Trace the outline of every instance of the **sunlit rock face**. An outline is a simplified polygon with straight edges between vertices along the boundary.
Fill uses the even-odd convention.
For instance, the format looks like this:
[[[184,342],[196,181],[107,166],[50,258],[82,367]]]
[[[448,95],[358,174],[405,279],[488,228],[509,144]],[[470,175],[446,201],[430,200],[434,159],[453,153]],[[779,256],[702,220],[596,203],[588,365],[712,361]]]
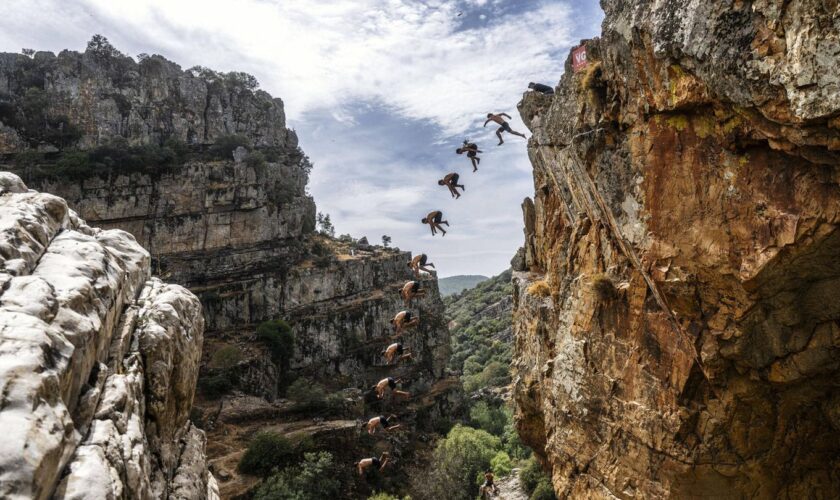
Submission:
[[[204,323],[198,298],[185,289],[150,277],[150,256],[128,232],[88,227],[59,197],[29,190],[18,177],[2,171],[0,180],[0,379],[2,386],[0,424],[5,436],[0,442],[0,497],[9,498],[218,498],[215,482],[207,469],[204,451],[205,435],[188,420],[196,385],[203,339]]]
[[[603,1],[606,17],[601,38],[585,41],[589,66],[574,74],[569,61],[554,98],[528,93],[518,107],[533,134],[528,149],[534,168],[535,196],[524,203],[526,235],[522,271],[515,273],[515,394],[518,429],[551,471],[557,495],[580,498],[828,498],[840,491],[840,389],[840,306],[840,216],[840,90],[836,68],[840,65],[840,22],[833,2],[687,2]]]

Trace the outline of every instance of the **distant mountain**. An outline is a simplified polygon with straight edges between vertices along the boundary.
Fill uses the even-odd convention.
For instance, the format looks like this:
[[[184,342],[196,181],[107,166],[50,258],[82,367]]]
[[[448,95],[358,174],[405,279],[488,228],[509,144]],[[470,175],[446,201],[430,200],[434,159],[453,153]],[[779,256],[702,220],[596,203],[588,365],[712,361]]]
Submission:
[[[480,275],[458,275],[439,279],[438,282],[441,296],[448,296],[474,287],[480,283],[489,279],[488,277]]]

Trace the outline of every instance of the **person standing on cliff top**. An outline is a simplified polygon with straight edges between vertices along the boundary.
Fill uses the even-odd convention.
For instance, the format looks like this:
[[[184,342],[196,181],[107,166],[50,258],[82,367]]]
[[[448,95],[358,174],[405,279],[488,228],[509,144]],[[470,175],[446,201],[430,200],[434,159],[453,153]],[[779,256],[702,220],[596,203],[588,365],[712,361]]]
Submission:
[[[382,399],[388,390],[395,396],[402,396],[408,398],[410,397],[410,393],[396,389],[397,384],[403,383],[401,379],[393,379],[392,376],[379,381],[376,386],[375,389],[378,399]]]
[[[538,83],[531,82],[528,84],[528,88],[537,92],[547,95],[554,95],[554,89],[546,85]]]
[[[386,348],[382,353],[385,357],[388,364],[393,364],[396,357],[396,363],[399,363],[400,361],[412,359],[412,355],[411,352],[405,349],[402,343],[393,343]]]
[[[359,476],[363,476],[365,472],[368,468],[373,467],[380,472],[385,468],[389,461],[389,456],[388,452],[383,452],[379,459],[375,457],[363,459],[353,465],[356,465],[358,470]]]
[[[458,184],[459,178],[459,174],[455,173],[448,173],[444,178],[439,180],[438,184],[442,186],[446,186],[449,190],[453,198],[460,198],[461,194],[457,190],[457,188],[462,188],[460,189],[465,190],[465,186]]]
[[[478,149],[478,147],[475,143],[471,143],[467,140],[464,140],[462,147],[456,149],[456,153],[459,154],[467,153],[467,156],[471,161],[473,168],[475,173],[478,169],[478,165],[480,162],[480,158],[476,155],[483,152]]]
[[[401,311],[389,322],[394,326],[395,333],[395,337],[401,336],[404,329],[415,327],[419,324],[419,318],[413,316],[410,311]]]
[[[442,236],[445,236],[446,232],[441,226],[442,225],[449,226],[448,221],[442,220],[443,215],[441,211],[431,211],[425,218],[421,219],[421,223],[429,225],[433,236],[436,235],[436,230],[440,230],[442,232]]]
[[[414,297],[422,297],[426,295],[426,290],[421,288],[419,281],[407,281],[401,290],[400,294],[403,299],[406,306],[410,307]]]
[[[392,414],[386,417],[381,415],[370,419],[367,424],[367,431],[369,435],[373,435],[380,426],[384,431],[389,432],[397,429],[401,427],[401,424],[388,425],[397,419],[396,415]]]
[[[414,272],[415,276],[419,278],[420,276],[420,269],[430,274],[432,271],[425,266],[435,267],[433,263],[427,262],[428,258],[426,254],[421,254],[412,258],[408,265]]]
[[[487,119],[484,124],[484,128],[491,120],[501,126],[496,130],[496,134],[499,139],[498,146],[504,143],[502,136],[502,132],[506,131],[506,132],[525,138],[527,137],[523,134],[512,130],[507,122],[503,117],[507,117],[509,119],[513,119],[505,113],[494,114],[488,112]]]

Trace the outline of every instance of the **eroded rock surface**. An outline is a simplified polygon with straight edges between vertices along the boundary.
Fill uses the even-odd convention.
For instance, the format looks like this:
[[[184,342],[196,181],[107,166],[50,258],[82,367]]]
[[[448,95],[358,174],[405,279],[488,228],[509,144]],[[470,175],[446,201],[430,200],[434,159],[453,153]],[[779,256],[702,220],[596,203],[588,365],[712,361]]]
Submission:
[[[25,118],[14,119],[4,114],[0,128],[0,153],[12,153],[46,141],[51,146],[61,147],[71,140],[84,148],[90,148],[116,138],[126,138],[130,144],[153,144],[175,139],[191,144],[208,144],[225,135],[238,134],[251,138],[259,146],[293,146],[297,144],[296,134],[286,129],[283,102],[263,91],[256,91],[246,75],[234,73],[222,74],[198,67],[185,71],[178,65],[158,55],[140,59],[139,63],[113,49],[105,47],[81,52],[65,50],[56,55],[50,52],[38,52],[33,57],[12,53],[0,53],[0,94],[23,97],[29,91],[29,109],[37,109],[39,101],[48,103],[44,112],[49,133],[39,131]],[[68,126],[75,130],[71,136]]]
[[[0,496],[7,498],[213,498],[216,494],[205,462],[203,433],[193,428],[188,420],[197,377],[204,329],[200,303],[188,290],[150,278],[150,256],[128,232],[90,228],[57,196],[31,191],[13,174],[1,173],[0,208],[0,379],[1,383],[0,426],[5,434],[0,443]],[[189,496],[179,496],[172,482],[191,482],[193,489]],[[190,449],[191,471],[177,467]]]
[[[840,23],[836,2],[687,2],[603,1],[606,17],[601,38],[587,41],[588,68],[573,74],[569,62],[554,99],[528,93],[518,107],[533,133],[528,150],[534,167],[535,197],[524,204],[526,235],[523,270],[515,274],[515,395],[519,433],[551,470],[556,492],[566,498],[830,498],[840,489],[839,421],[840,311],[835,305],[840,294],[840,189],[838,185],[840,138],[840,89],[837,82]]]

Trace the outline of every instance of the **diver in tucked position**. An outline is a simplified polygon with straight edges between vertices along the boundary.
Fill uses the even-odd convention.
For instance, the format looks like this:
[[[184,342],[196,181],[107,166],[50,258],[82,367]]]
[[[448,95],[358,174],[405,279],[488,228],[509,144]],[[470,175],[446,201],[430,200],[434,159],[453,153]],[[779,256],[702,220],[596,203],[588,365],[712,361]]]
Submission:
[[[438,232],[435,230],[440,230],[443,236],[445,236],[446,232],[441,226],[444,225],[449,226],[448,221],[442,220],[443,215],[441,211],[431,211],[426,217],[421,219],[421,223],[429,225],[433,236]]]
[[[415,276],[419,278],[420,276],[420,269],[430,274],[432,271],[425,266],[433,268],[435,267],[433,263],[427,262],[428,258],[426,254],[421,254],[412,258],[408,265],[414,272]]]
[[[412,353],[406,349],[404,349],[403,343],[393,343],[386,348],[382,353],[385,357],[388,364],[397,364],[401,361],[412,359]]]
[[[416,327],[419,324],[420,318],[414,317],[411,311],[400,311],[390,322],[395,330],[395,337],[400,337],[405,329]]]
[[[460,154],[467,153],[467,156],[471,161],[473,168],[473,172],[476,172],[478,169],[478,165],[480,162],[480,158],[476,155],[482,152],[475,143],[471,143],[467,140],[464,140],[463,146],[456,149],[456,153],[460,155]]]
[[[396,389],[397,385],[401,383],[402,379],[396,379],[389,377],[379,381],[376,386],[375,389],[378,399],[382,399],[389,390],[394,396],[402,396],[408,398],[410,397],[410,393]]]
[[[388,432],[400,428],[400,424],[391,424],[397,419],[396,415],[391,414],[388,417],[381,415],[370,419],[367,424],[367,431],[369,435],[373,435],[380,428],[384,431]]]
[[[353,465],[357,465],[359,476],[363,476],[366,470],[372,467],[376,470],[380,472],[385,468],[389,461],[389,456],[388,452],[383,452],[379,458],[374,457],[363,459]]]
[[[418,297],[422,297],[426,295],[426,290],[422,288],[419,281],[407,281],[403,287],[400,292],[400,294],[406,306],[410,308],[413,298]]]
[[[438,184],[442,186],[446,186],[449,190],[453,198],[460,198],[461,194],[457,189],[458,188],[465,190],[464,185],[458,185],[459,178],[459,174],[455,173],[448,173],[444,178],[439,180]]]

